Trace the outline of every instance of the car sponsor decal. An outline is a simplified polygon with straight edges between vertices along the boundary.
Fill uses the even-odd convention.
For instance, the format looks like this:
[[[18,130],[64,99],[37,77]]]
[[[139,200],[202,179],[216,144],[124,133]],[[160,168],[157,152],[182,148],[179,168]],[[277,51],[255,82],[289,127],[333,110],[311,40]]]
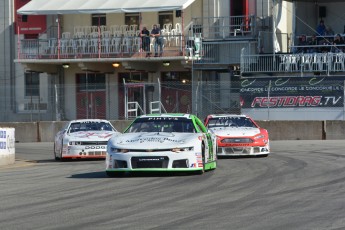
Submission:
[[[80,138],[85,138],[96,137],[105,139],[109,139],[113,134],[114,133],[108,133],[110,132],[104,133],[100,133],[88,132],[82,131],[84,132],[79,132],[72,135],[73,136]]]
[[[158,142],[160,143],[167,142],[180,143],[180,140],[177,140],[166,137],[162,138],[154,137],[150,137],[146,138],[141,138],[130,140],[126,140],[127,143],[133,143],[137,142],[141,143],[146,142]]]

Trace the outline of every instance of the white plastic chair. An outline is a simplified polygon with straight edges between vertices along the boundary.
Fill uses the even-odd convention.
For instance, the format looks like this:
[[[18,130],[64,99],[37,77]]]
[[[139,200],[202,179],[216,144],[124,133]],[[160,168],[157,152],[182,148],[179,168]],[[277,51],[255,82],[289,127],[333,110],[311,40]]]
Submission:
[[[304,54],[302,55],[301,56],[301,63],[303,67],[304,71],[305,70],[311,71],[312,69],[312,60],[313,56],[310,54]]]
[[[94,32],[90,34],[89,45],[88,43],[89,51],[89,52],[94,53],[96,53],[98,50],[98,43],[99,39],[98,36],[98,32]]]
[[[122,39],[121,50],[125,53],[129,53],[131,50],[131,38],[129,37],[125,37]]]
[[[121,37],[113,37],[111,41],[111,52],[116,53],[120,53],[121,51]]]
[[[345,70],[344,61],[344,53],[336,53],[334,57],[334,61],[333,68],[334,71],[343,71]]]

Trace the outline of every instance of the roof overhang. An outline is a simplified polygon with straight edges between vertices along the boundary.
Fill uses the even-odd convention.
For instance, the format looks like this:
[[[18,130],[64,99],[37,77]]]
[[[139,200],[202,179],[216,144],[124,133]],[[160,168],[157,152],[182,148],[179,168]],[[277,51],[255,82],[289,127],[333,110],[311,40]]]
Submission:
[[[116,13],[144,12],[170,11],[175,10],[182,10],[186,8],[194,2],[195,0],[124,0],[32,0],[17,11],[18,14],[29,15],[45,15],[68,14],[83,14]]]

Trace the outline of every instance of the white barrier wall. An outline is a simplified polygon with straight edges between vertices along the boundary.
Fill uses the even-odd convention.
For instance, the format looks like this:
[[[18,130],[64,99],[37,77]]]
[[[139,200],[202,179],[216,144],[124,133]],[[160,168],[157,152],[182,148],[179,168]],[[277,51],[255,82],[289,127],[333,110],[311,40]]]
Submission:
[[[0,126],[0,165],[6,165],[13,164],[15,161],[15,129],[13,128],[1,128]]]

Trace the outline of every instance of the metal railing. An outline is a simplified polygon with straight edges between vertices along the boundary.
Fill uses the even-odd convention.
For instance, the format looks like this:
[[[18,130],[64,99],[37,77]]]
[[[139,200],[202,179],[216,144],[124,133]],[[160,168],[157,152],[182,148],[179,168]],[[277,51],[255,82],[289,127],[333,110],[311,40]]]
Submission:
[[[268,54],[249,55],[243,54],[241,56],[241,63],[240,65],[242,74],[249,73],[258,73],[262,72],[271,73],[299,73],[301,74],[315,72],[322,73],[328,75],[335,73],[345,72],[345,53],[335,53],[329,52],[327,53],[300,53],[294,54],[290,53]]]
[[[0,97],[1,111],[0,122],[51,121],[69,120],[83,118],[99,118],[113,120],[130,119],[146,113],[157,112],[150,109],[151,102],[161,103],[162,108],[161,112],[176,113],[191,113],[196,114],[202,119],[209,114],[220,113],[230,113],[234,114],[245,113],[251,114],[255,117],[263,116],[259,119],[281,120],[282,118],[290,120],[307,120],[313,118],[328,120],[345,120],[344,77],[320,76],[314,77],[292,78],[260,78],[230,79],[219,81],[207,81],[189,82],[169,81],[161,83],[162,95],[158,99],[157,95],[153,98],[154,94],[158,94],[159,84],[145,83],[149,86],[154,86],[154,91],[132,88],[129,92],[129,105],[125,100],[125,84],[104,84],[102,90],[95,90],[98,86],[90,84],[88,90],[78,91],[81,85],[73,84],[50,84],[41,88],[40,94],[36,96],[27,96],[21,97],[17,94],[13,99],[14,107],[9,106],[10,98]],[[9,91],[16,92],[23,92],[25,88],[17,87],[13,88],[6,86]],[[77,90],[76,94],[66,94],[63,92],[73,92]],[[0,88],[5,85],[0,83]],[[114,88],[118,93],[113,93]]]
[[[19,59],[66,59],[89,58],[105,58],[128,57],[145,57],[147,53],[142,50],[140,37],[131,37],[114,37],[104,38],[100,37],[70,38],[65,38],[59,39],[55,38],[43,39],[24,39],[20,41],[19,54]],[[163,56],[183,56],[185,47],[182,43],[182,35],[174,35],[168,36],[163,36],[164,46]],[[154,54],[154,39],[151,39],[150,48],[150,52]]]
[[[246,36],[256,36],[256,17],[253,15],[244,15],[240,16],[236,16],[216,17],[207,17],[193,18],[193,24],[192,28],[193,32],[198,33],[202,33],[205,40],[206,39],[216,39],[239,38]]]

